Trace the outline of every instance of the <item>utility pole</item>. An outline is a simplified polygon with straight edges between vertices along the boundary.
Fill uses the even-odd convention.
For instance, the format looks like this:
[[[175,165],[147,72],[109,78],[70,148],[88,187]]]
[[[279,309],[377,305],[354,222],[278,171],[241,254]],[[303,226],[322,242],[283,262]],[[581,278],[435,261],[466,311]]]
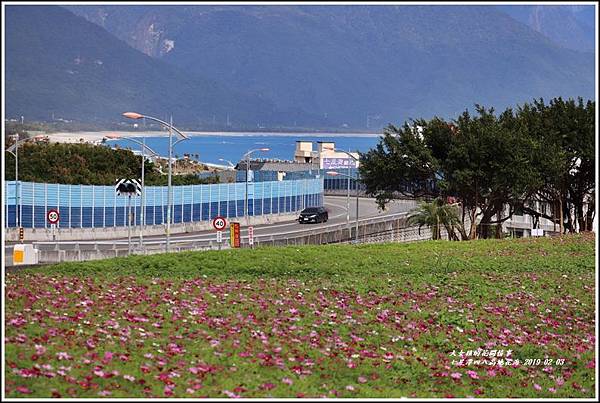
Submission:
[[[247,224],[248,225],[249,225],[248,204],[248,192],[249,172],[249,157],[250,153],[246,153],[246,171],[245,192],[245,213]]]
[[[168,169],[168,195],[167,218],[167,225],[166,229],[167,233],[166,236],[166,252],[170,252],[170,229],[172,209],[172,148],[173,150],[172,141],[172,114],[170,118],[169,129],[169,136]]]
[[[141,251],[143,248],[143,230],[145,226],[145,136],[142,139],[142,165],[141,180],[142,184],[141,205],[140,213],[141,217],[140,224],[140,232],[139,236],[140,240],[139,239],[140,244],[139,246]]]
[[[19,195],[20,189],[20,185],[18,177],[18,166],[19,168],[18,160],[19,138],[19,134],[17,131],[16,135],[15,152],[15,186],[16,194],[15,192],[16,208],[15,210],[16,214],[16,224],[19,229],[21,224],[20,221],[20,193]]]
[[[131,193],[129,193],[128,198],[128,255],[132,254],[131,253],[131,220],[132,216],[131,211]]]

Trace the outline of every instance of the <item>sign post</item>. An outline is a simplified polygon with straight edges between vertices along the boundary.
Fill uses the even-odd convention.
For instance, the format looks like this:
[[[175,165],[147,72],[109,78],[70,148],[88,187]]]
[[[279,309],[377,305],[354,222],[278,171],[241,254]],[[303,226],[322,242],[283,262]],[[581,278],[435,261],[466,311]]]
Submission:
[[[222,231],[217,231],[217,238],[218,250],[221,250],[222,242],[223,240],[222,235]]]
[[[221,249],[222,241],[222,232],[225,228],[227,224],[227,222],[225,218],[221,216],[218,216],[214,218],[212,222],[213,226],[217,231],[217,241],[219,251]]]
[[[128,236],[128,254],[131,254],[131,226],[132,222],[131,201],[131,197],[134,195],[141,195],[141,186],[139,182],[135,179],[121,179],[116,182],[115,189],[117,195],[122,196],[128,196],[127,216]]]
[[[230,244],[232,248],[239,248],[240,246],[240,223],[234,222],[233,221],[230,225]]]
[[[250,247],[253,248],[254,241],[253,236],[253,228],[254,227],[250,226],[248,228],[248,242]]]
[[[54,209],[50,209],[47,213],[47,219],[51,226],[52,234],[52,238],[54,242],[56,239],[56,227],[59,221],[60,216],[58,211]]]
[[[128,215],[127,213],[128,221],[128,254],[131,254],[131,220],[132,216],[131,211],[131,193],[129,193],[128,196]]]

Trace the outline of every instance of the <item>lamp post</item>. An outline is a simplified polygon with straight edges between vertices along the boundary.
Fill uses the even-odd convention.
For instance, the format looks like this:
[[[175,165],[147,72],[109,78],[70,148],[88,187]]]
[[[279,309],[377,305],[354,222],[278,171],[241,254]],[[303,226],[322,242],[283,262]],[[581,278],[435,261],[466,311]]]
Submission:
[[[235,165],[229,160],[221,158],[218,159],[218,160],[223,162],[227,162],[230,168],[233,169],[235,168]]]
[[[349,178],[357,180],[356,181],[356,210],[355,231],[355,242],[358,242],[359,212],[359,200],[358,173],[356,178],[352,178],[351,176],[341,173],[337,171],[327,171],[326,174],[333,176],[345,176]]]
[[[350,176],[350,165],[348,168],[348,175],[342,175],[348,177],[347,192],[347,219],[348,227],[350,230],[349,223],[349,208],[350,186],[350,179],[355,179]],[[348,151],[343,150],[330,147],[323,147],[323,149],[346,154],[350,157],[355,161],[355,166],[357,169],[359,159],[357,158]],[[355,184],[357,188],[357,198],[358,196],[358,173],[357,176],[357,181]],[[357,204],[357,217],[358,215],[358,202]],[[358,232],[358,225],[357,230]]]
[[[246,170],[245,193],[245,211],[246,221],[248,225],[249,223],[248,206],[248,193],[249,171],[249,158],[252,153],[258,151],[263,151],[265,152],[270,150],[270,148],[265,147],[263,148],[253,149],[246,152],[241,158],[246,160]]]
[[[20,200],[19,199],[19,191],[18,168],[18,152],[19,134],[18,131],[15,135],[14,153],[11,151],[11,147],[7,150],[12,153],[15,158],[15,211],[16,227],[20,229],[20,220],[19,214],[20,210],[19,205]]]
[[[140,241],[140,250],[143,246],[143,230],[145,227],[145,208],[146,210],[145,201],[145,150],[148,150],[152,156],[159,156],[155,151],[145,144],[145,137],[142,137],[142,141],[129,137],[122,137],[118,135],[114,134],[110,134],[104,137],[111,139],[122,139],[131,141],[140,145],[141,147],[142,160],[141,175],[141,181],[142,191],[141,198],[140,221],[140,231],[139,235]]]
[[[13,155],[15,159],[15,213],[16,227],[20,229],[21,221],[20,216],[21,212],[20,203],[20,197],[19,193],[20,189],[20,183],[18,177],[18,166],[19,168],[18,159],[18,155],[19,143],[28,140],[28,138],[19,139],[19,134],[18,131],[15,135],[15,143],[5,150]],[[34,139],[40,139],[45,136],[39,135],[32,138]]]
[[[134,112],[126,112],[121,115],[131,119],[141,119],[143,118],[155,121],[161,124],[169,129],[169,145],[168,168],[168,205],[167,209],[166,242],[166,252],[170,252],[170,229],[172,213],[172,154],[174,146],[180,142],[190,138],[184,134],[172,125],[172,115],[169,123],[155,117],[141,114]],[[175,131],[181,138],[174,142],[172,140],[172,132]]]

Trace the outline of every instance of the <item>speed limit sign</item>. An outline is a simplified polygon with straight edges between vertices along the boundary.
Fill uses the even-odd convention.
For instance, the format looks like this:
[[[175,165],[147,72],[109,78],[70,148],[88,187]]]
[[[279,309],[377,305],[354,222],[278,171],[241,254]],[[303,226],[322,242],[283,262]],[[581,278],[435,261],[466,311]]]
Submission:
[[[214,228],[218,231],[222,231],[226,227],[227,223],[225,218],[220,216],[218,216],[214,218],[212,223]]]
[[[58,223],[59,219],[59,213],[57,210],[53,209],[52,209],[47,212],[47,219],[50,224],[54,224]]]

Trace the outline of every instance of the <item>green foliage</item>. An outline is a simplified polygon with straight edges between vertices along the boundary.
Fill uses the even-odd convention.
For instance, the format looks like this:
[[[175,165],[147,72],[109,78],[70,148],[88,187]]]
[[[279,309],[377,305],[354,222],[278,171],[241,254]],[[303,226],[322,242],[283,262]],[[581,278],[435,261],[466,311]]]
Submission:
[[[141,167],[142,157],[135,155],[132,151],[123,149],[111,149],[107,147],[88,144],[54,143],[39,142],[35,143],[26,142],[19,145],[19,180],[42,183],[80,184],[87,185],[114,185],[117,178],[141,178]],[[160,173],[152,162],[145,161],[145,184],[149,186],[154,185],[167,185],[168,180],[167,176]],[[186,185],[210,183],[218,183],[218,177],[200,178],[192,173],[185,175],[173,175],[172,180],[173,185]],[[5,166],[5,180],[15,180],[15,161],[12,154],[5,152],[6,161]]]
[[[560,205],[569,222],[568,226],[572,231],[576,220],[581,229],[590,229],[594,209],[592,197],[595,183],[594,166],[594,124],[595,104],[591,101],[584,103],[582,99],[564,101],[557,97],[547,107],[541,99],[519,107],[516,112],[509,108],[497,116],[493,110],[477,105],[475,116],[466,111],[450,123],[438,118],[414,121],[401,127],[389,126],[375,149],[361,155],[360,172],[369,194],[374,195],[382,207],[398,193],[413,196],[452,196],[458,198],[469,219],[470,228],[461,228],[462,238],[490,237],[495,226],[510,218],[515,209],[527,204],[526,213],[553,220],[559,219],[558,208],[546,213],[536,210],[536,201]],[[510,207],[508,215],[502,215],[506,204]],[[590,209],[584,214],[585,202],[590,202]]]
[[[320,279],[333,281],[339,284],[367,280],[359,287],[366,287],[383,280],[384,274],[414,280],[446,275],[450,272],[469,273],[477,272],[486,273],[498,271],[516,274],[526,271],[541,272],[548,270],[560,274],[574,274],[586,272],[594,269],[594,241],[587,236],[574,235],[554,238],[526,238],[515,240],[481,240],[455,243],[432,241],[413,243],[396,243],[353,246],[349,245],[336,245],[289,247],[258,247],[254,249],[230,249],[219,251],[187,252],[125,257],[83,262],[70,262],[23,270],[23,274],[41,272],[52,275],[100,276],[104,277],[121,276],[180,278],[194,278],[205,275],[211,277],[245,279],[270,278]]]
[[[594,317],[594,237],[568,236],[557,238],[509,240],[484,240],[456,243],[432,241],[407,244],[343,245],[264,248],[164,254],[72,263],[6,272],[6,395],[10,397],[98,397],[105,390],[111,398],[170,397],[221,397],[228,391],[255,398],[289,398],[301,393],[307,397],[441,397],[445,396],[528,397],[592,397],[594,389]],[[545,366],[456,365],[451,352],[478,348],[510,350],[519,359],[567,358],[566,365],[553,365],[550,373]],[[52,376],[22,376],[39,367],[48,369],[51,364]],[[77,387],[72,379],[98,386]],[[567,381],[562,387],[556,384],[558,377]],[[463,376],[458,380],[450,377],[451,372]],[[210,372],[193,370],[200,366]],[[196,383],[201,388],[189,391]]]
[[[407,223],[410,225],[418,224],[419,228],[426,226],[431,227],[432,233],[432,238],[435,240],[441,239],[441,228],[445,227],[448,233],[448,239],[457,239],[453,229],[459,224],[458,209],[456,206],[445,204],[442,199],[438,198],[431,202],[423,202],[416,208],[412,210],[408,217]]]

